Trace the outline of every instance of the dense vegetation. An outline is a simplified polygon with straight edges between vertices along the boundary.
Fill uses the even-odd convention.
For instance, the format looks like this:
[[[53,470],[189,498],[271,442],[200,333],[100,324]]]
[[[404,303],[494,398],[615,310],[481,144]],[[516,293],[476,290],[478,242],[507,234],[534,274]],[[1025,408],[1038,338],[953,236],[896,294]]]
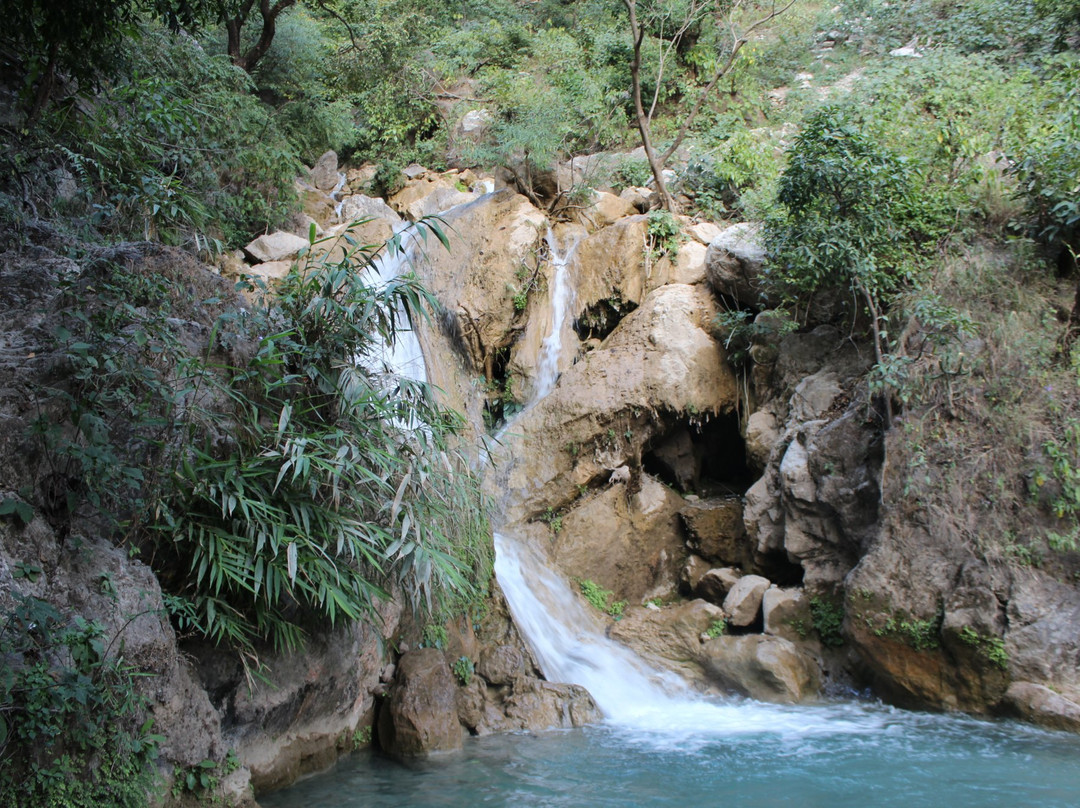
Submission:
[[[771,253],[765,306],[733,308],[720,319],[728,345],[747,345],[808,324],[814,297],[839,295],[844,323],[873,342],[877,361],[870,382],[887,425],[895,414],[897,465],[911,468],[904,489],[991,560],[1059,569],[1080,547],[1080,475],[1080,292],[1075,275],[1080,241],[1080,4],[1075,0],[849,0],[784,4],[682,0],[496,0],[305,0],[255,4],[247,0],[1,0],[0,85],[9,101],[0,120],[0,240],[21,246],[38,220],[50,220],[82,260],[87,245],[139,239],[177,245],[204,259],[287,222],[298,206],[295,176],[328,148],[354,163],[377,163],[376,191],[393,192],[407,162],[500,169],[534,200],[551,207],[587,188],[646,185],[655,174],[644,157],[628,154],[648,136],[671,170],[671,205],[710,220],[761,219]],[[173,621],[240,653],[255,670],[261,647],[295,648],[307,631],[348,619],[369,619],[375,598],[403,593],[423,610],[457,609],[482,595],[491,568],[482,497],[456,448],[457,418],[432,402],[430,389],[360,361],[434,303],[412,280],[372,287],[345,264],[315,262],[245,315],[227,314],[220,288],[193,297],[166,274],[140,275],[106,256],[65,290],[72,316],[56,339],[73,372],[64,424],[41,423],[38,438],[57,467],[88,482],[67,506],[108,514],[114,537],[157,569]],[[0,654],[37,661],[0,680],[0,753],[6,766],[31,732],[50,736],[11,771],[35,770],[34,789],[61,797],[101,743],[132,749],[106,788],[92,777],[71,804],[130,804],[153,746],[147,728],[99,720],[110,709],[133,720],[139,711],[122,658],[107,655],[97,629],[27,601],[5,615]],[[559,160],[604,151],[620,153],[570,188],[550,184]],[[177,314],[205,323],[210,336],[202,355],[192,355],[174,328]],[[672,214],[654,211],[651,228],[674,250],[679,229]],[[463,137],[460,119],[484,109],[491,121],[481,136]],[[85,722],[52,703],[70,697],[90,705]],[[26,502],[3,500],[0,516],[25,520]],[[972,521],[960,518],[971,500],[988,503]],[[730,36],[763,20],[753,37]]]

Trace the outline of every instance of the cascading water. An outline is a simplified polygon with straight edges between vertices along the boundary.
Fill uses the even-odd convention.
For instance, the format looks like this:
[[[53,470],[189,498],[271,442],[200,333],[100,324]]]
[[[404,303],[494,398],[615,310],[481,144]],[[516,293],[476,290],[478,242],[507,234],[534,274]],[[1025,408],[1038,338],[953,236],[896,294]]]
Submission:
[[[574,299],[574,291],[569,278],[571,261],[579,239],[574,239],[564,250],[560,252],[553,230],[549,229],[545,238],[552,254],[550,261],[554,269],[551,299],[551,330],[542,343],[536,377],[532,405],[546,396],[553,390],[559,376],[559,363],[562,352],[562,337],[566,318]]]
[[[427,370],[417,333],[410,328],[403,327],[408,323],[404,310],[399,308],[396,314],[399,326],[392,344],[383,344],[377,353],[377,357],[387,369],[399,376],[422,382],[427,382]],[[420,248],[415,232],[406,234],[399,248],[393,251],[385,251],[378,256],[374,262],[374,268],[379,284],[385,286],[399,276],[410,264]],[[396,229],[399,234],[408,226],[403,225]]]

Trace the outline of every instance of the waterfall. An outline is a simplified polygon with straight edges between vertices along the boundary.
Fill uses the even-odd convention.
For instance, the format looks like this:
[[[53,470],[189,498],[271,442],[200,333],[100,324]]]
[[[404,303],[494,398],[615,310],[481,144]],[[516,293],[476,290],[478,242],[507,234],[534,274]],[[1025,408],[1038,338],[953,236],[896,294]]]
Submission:
[[[538,364],[534,394],[530,406],[542,399],[553,390],[559,375],[559,362],[562,352],[562,334],[568,313],[574,301],[574,291],[569,279],[569,266],[580,237],[575,237],[565,250],[560,252],[554,233],[549,227],[546,237],[551,253],[551,263],[554,268],[551,299],[552,315],[551,331],[543,340]]]
[[[427,369],[417,334],[411,327],[402,329],[401,325],[409,323],[405,311],[399,307],[395,314],[399,327],[392,345],[383,344],[376,353],[379,361],[397,375],[421,382],[427,382]],[[420,247],[416,233],[412,232],[405,236],[399,249],[392,253],[388,250],[384,251],[375,259],[373,270],[376,274],[380,285],[384,286],[392,281],[410,265]],[[403,224],[395,230],[399,232],[410,226]]]

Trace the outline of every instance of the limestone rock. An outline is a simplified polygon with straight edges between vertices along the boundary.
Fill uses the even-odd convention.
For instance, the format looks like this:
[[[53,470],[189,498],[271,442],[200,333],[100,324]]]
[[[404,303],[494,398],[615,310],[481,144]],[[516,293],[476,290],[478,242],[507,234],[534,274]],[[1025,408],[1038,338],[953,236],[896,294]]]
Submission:
[[[804,596],[802,589],[792,588],[788,589],[772,586],[763,595],[762,606],[764,633],[784,638],[793,642],[799,642],[810,629],[812,625],[808,602]]]
[[[459,133],[468,136],[476,136],[480,135],[489,128],[494,118],[490,110],[483,109],[471,110],[463,116],[458,126]]]
[[[772,481],[772,476],[767,473],[752,485],[744,497],[744,506],[743,519],[750,540],[756,547],[758,553],[767,553],[783,549],[784,545],[784,514],[776,488]]]
[[[712,603],[722,606],[728,594],[744,574],[733,568],[727,567],[710,569],[701,577],[694,591],[700,597]]]
[[[627,202],[636,210],[641,213],[645,213],[649,210],[652,193],[650,189],[642,187],[627,187],[622,190],[619,195],[621,199]]]
[[[691,554],[686,560],[680,572],[679,585],[685,592],[692,593],[696,591],[703,576],[711,570],[709,564],[698,556]]]
[[[351,222],[362,219],[380,219],[391,225],[394,225],[401,222],[401,217],[380,197],[371,197],[361,194],[353,194],[342,198],[339,217],[342,221]]]
[[[622,620],[614,624],[611,629],[612,637],[626,644],[647,658],[676,669],[683,675],[698,681],[703,676],[702,636],[715,622],[723,619],[724,613],[716,606],[699,599],[666,606],[659,611],[637,608],[629,610]]]
[[[796,499],[808,503],[816,502],[816,483],[810,472],[809,463],[809,456],[806,448],[802,441],[796,438],[789,445],[784,455],[779,468],[781,481],[785,492]]]
[[[338,171],[338,156],[333,150],[326,152],[318,158],[311,172],[312,182],[316,188],[322,191],[331,191],[338,185],[340,178]]]
[[[477,195],[465,187],[459,187],[459,181],[455,175],[423,174],[413,179],[389,200],[390,206],[412,221],[416,221],[425,216],[444,213],[451,208],[477,200]],[[471,241],[463,239],[464,244],[474,245]]]
[[[698,243],[707,247],[721,234],[722,228],[718,225],[712,222],[703,221],[695,223],[685,228],[685,231]]]
[[[766,300],[760,282],[760,273],[766,257],[765,250],[761,243],[761,227],[760,223],[746,222],[730,226],[721,232],[710,242],[706,258],[706,272],[709,284],[717,293],[732,297],[744,304],[757,307],[764,302],[771,306],[775,301]]]
[[[529,678],[521,687],[515,687],[512,693],[504,699],[504,708],[508,723],[506,728],[537,729],[567,728],[579,727],[600,721],[602,717],[592,698],[584,688],[578,685],[562,683],[553,683]]]
[[[1046,686],[1030,682],[1017,681],[1010,684],[1003,701],[1003,706],[1006,711],[1024,719],[1050,728],[1076,732],[1080,732],[1080,700],[1073,700],[1055,692]]]
[[[763,595],[772,584],[766,578],[756,575],[746,575],[738,580],[725,597],[723,607],[732,625],[742,627],[751,625],[757,618],[760,612]]]
[[[632,203],[611,193],[600,191],[593,191],[591,200],[588,205],[574,212],[574,218],[587,226],[590,230],[595,231],[613,224],[626,217],[635,215],[637,212]]]
[[[670,283],[695,284],[705,281],[706,277],[706,266],[705,262],[707,249],[704,245],[695,241],[681,245],[670,273]]]
[[[576,486],[608,474],[610,469],[628,462],[629,456],[657,428],[646,412],[729,412],[739,396],[733,373],[724,358],[724,351],[707,330],[716,308],[707,289],[682,285],[667,285],[651,293],[638,308],[622,320],[603,345],[566,370],[552,393],[518,417],[513,435],[506,435],[501,453],[512,453],[516,461],[497,462],[494,481],[515,512],[536,513],[572,500]],[[630,442],[608,440],[608,427],[595,413],[634,415],[638,413]],[[581,452],[579,447],[596,447],[593,451]]]
[[[494,648],[486,649],[482,652],[477,670],[478,674],[491,684],[496,685],[504,685],[512,683],[515,679],[526,672],[526,661],[520,649],[512,645],[500,645]]]
[[[745,442],[747,459],[756,468],[763,469],[767,464],[773,448],[780,438],[780,434],[775,416],[771,412],[759,410],[751,414],[747,420]]]
[[[786,639],[762,635],[720,636],[705,643],[706,671],[719,685],[759,700],[790,703],[801,702],[816,696],[821,678],[820,670],[815,661]]]
[[[821,371],[802,380],[796,388],[790,402],[791,417],[800,422],[806,422],[822,418],[842,392],[836,373],[831,371]]]
[[[575,316],[580,318],[589,308],[602,301],[616,300],[622,306],[632,308],[641,304],[647,290],[644,261],[647,235],[647,217],[640,215],[625,218],[590,235],[579,244],[576,253]]]
[[[265,282],[275,282],[284,279],[289,273],[296,262],[285,260],[261,263],[245,267],[242,274],[254,279],[261,279]]]
[[[609,487],[564,515],[561,529],[555,538],[554,555],[556,562],[567,574],[582,578],[591,578],[614,590],[618,598],[636,602],[658,594],[668,594],[674,591],[678,572],[677,561],[683,553],[678,528],[678,512],[683,503],[677,494],[651,477],[643,474],[637,507],[629,507],[624,488],[620,486]]]
[[[385,752],[397,757],[416,757],[436,752],[458,750],[462,744],[462,732],[458,717],[456,701],[456,689],[451,672],[442,653],[433,647],[409,651],[401,657],[388,701],[379,714],[379,742]]]
[[[278,231],[273,233],[260,236],[248,244],[243,250],[255,263],[276,262],[295,257],[299,251],[309,245],[308,239],[282,231]]]
[[[687,532],[689,545],[701,556],[710,561],[731,564],[741,564],[748,560],[742,502],[737,498],[731,497],[720,499],[710,499],[684,505],[679,514]]]

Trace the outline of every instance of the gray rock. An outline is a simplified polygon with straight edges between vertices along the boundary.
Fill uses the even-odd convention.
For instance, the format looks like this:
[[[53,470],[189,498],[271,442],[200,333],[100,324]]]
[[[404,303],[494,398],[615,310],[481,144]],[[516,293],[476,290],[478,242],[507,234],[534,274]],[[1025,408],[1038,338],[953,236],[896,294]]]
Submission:
[[[700,579],[695,591],[698,596],[714,604],[722,605],[726,597],[743,575],[740,571],[730,568],[709,569]]]
[[[762,606],[764,633],[796,642],[800,641],[812,625],[808,604],[802,589],[793,588],[789,589],[772,586],[763,595]]]
[[[724,600],[723,607],[732,625],[742,627],[747,626],[754,622],[759,613],[764,593],[771,586],[771,582],[762,576],[754,575],[748,575],[739,579],[731,588]]]
[[[340,180],[338,169],[338,156],[333,150],[326,152],[319,157],[311,171],[312,183],[320,190],[328,192],[336,188]]]
[[[710,242],[706,256],[706,276],[710,285],[717,293],[729,296],[747,305],[760,306],[764,302],[771,306],[777,302],[768,300],[761,287],[760,276],[766,255],[760,236],[761,224],[752,222],[746,222],[733,225],[722,231]]]
[[[273,233],[260,236],[248,244],[244,249],[245,253],[256,263],[276,262],[296,257],[299,251],[309,245],[308,239],[283,231],[278,231]]]

